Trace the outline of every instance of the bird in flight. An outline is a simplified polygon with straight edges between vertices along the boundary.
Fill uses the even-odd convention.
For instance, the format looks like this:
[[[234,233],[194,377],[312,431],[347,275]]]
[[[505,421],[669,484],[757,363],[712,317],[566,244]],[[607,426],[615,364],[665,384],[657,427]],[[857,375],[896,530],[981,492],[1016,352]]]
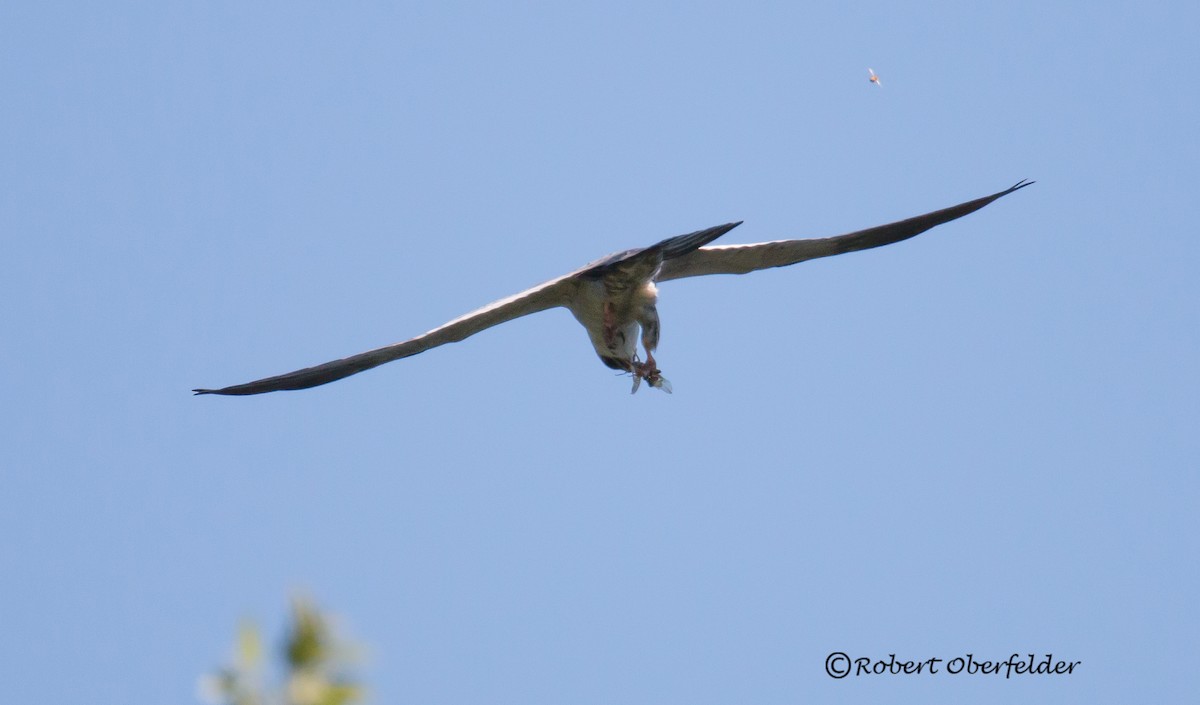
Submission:
[[[882,86],[880,80],[877,74],[870,68],[868,68],[869,76],[868,80],[878,86]]]
[[[656,308],[658,283],[681,278],[717,274],[741,274],[899,242],[975,211],[1034,182],[1022,181],[1007,189],[978,199],[896,222],[828,238],[784,240],[749,244],[707,246],[742,223],[738,221],[666,239],[651,246],[615,253],[525,291],[500,300],[411,339],[327,363],[255,381],[216,389],[193,389],[196,394],[247,395],[315,387],[449,343],[460,341],[481,331],[523,316],[556,307],[566,307],[584,327],[595,351],[607,367],[632,375],[634,393],[643,380],[651,387],[671,392],[671,385],[663,376],[653,355],[660,338],[660,319]],[[639,332],[645,359],[640,358],[637,348]]]

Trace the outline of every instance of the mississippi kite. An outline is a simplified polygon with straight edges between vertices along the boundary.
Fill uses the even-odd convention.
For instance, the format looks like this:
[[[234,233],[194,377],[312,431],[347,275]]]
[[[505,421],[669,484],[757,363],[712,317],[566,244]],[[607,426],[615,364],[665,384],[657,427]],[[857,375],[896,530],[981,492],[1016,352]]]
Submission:
[[[687,277],[717,274],[740,274],[895,243],[970,213],[1034,182],[1022,181],[1007,189],[984,197],[900,221],[829,238],[786,240],[750,244],[706,246],[738,225],[738,221],[670,238],[648,247],[628,250],[604,257],[581,268],[467,314],[412,339],[293,372],[218,389],[194,389],[195,394],[248,395],[285,390],[299,390],[324,384],[446,344],[459,341],[483,330],[526,315],[556,307],[566,307],[585,328],[593,347],[605,366],[632,374],[634,393],[644,379],[650,387],[672,391],[653,357],[660,335],[656,283]],[[646,360],[639,358],[637,343],[639,331]]]

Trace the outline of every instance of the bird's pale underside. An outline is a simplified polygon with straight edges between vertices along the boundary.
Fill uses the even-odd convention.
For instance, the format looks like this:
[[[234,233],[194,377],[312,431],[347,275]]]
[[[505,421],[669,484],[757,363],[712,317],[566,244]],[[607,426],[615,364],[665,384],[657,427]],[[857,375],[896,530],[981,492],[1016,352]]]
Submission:
[[[526,315],[556,307],[566,307],[585,328],[594,349],[606,366],[632,374],[634,392],[641,382],[670,392],[670,384],[663,378],[653,355],[659,341],[659,317],[656,307],[658,283],[680,278],[716,274],[740,274],[895,243],[970,213],[1033,182],[1022,181],[1007,189],[984,197],[900,221],[829,238],[786,240],[736,245],[707,246],[711,242],[741,224],[734,222],[663,240],[653,246],[616,253],[520,293],[495,302],[409,340],[293,372],[218,389],[195,389],[195,394],[247,395],[286,390],[297,390],[322,385],[445,344],[460,341],[483,330]],[[645,356],[643,361],[636,350],[639,332]]]

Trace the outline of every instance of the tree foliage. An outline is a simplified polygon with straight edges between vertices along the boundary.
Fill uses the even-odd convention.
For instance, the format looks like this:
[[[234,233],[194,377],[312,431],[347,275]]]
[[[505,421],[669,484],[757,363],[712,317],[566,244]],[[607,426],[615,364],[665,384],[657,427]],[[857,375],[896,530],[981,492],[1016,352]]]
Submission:
[[[240,626],[231,664],[202,678],[200,688],[202,699],[217,705],[351,705],[362,700],[365,690],[349,672],[349,666],[354,659],[350,644],[340,639],[331,625],[330,619],[309,601],[297,598],[293,600],[291,619],[280,653],[281,671],[278,686],[268,685],[261,630],[249,621]]]

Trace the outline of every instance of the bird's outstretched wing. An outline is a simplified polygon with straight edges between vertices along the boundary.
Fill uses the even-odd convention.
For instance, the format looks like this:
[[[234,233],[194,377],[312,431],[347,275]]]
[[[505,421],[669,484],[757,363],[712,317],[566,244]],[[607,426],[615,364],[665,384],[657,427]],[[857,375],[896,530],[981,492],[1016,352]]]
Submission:
[[[829,238],[786,240],[740,245],[722,245],[700,248],[690,253],[664,262],[656,280],[661,281],[712,274],[741,274],[767,268],[786,266],[812,259],[882,246],[908,239],[934,227],[971,213],[1008,194],[1034,183],[1024,180],[1005,190],[954,206],[896,222]]]
[[[194,389],[195,394],[250,395],[276,391],[304,389],[328,383],[398,359],[414,355],[438,346],[459,341],[488,328],[520,317],[566,304],[570,299],[578,283],[574,272],[493,303],[460,317],[415,338],[338,360],[272,377],[219,389]]]

